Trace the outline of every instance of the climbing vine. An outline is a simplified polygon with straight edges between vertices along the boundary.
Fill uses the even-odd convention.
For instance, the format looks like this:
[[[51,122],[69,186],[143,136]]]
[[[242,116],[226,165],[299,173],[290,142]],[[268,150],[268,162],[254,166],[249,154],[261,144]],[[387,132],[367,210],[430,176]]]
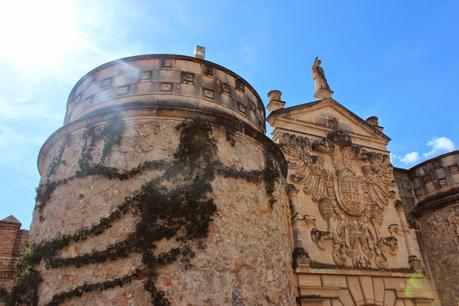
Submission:
[[[55,174],[60,164],[66,165],[65,160],[62,159],[65,148],[65,141],[59,148],[56,156],[52,160],[48,168],[47,172],[46,181],[44,184],[40,184],[37,189],[37,193],[35,199],[38,204],[37,207],[40,213],[40,221],[44,220],[41,213],[45,204],[50,198],[52,192],[57,188],[57,184],[55,181],[51,181],[51,179]],[[47,186],[45,191],[44,186]]]
[[[272,208],[277,201],[277,200],[274,195],[276,180],[277,182],[280,177],[280,173],[278,169],[274,164],[272,157],[268,154],[265,154],[265,170],[263,174],[263,180],[265,184],[265,189],[267,194],[269,198],[269,203]]]
[[[45,182],[41,184],[37,187],[35,199],[37,203],[36,207],[39,211],[39,217],[40,221],[44,220],[42,212],[47,203],[50,199],[52,194],[56,189],[60,185],[66,184],[78,177],[79,178],[87,176],[89,171],[95,174],[106,175],[107,178],[112,179],[111,175],[116,169],[104,166],[105,159],[111,154],[113,147],[120,144],[126,128],[125,122],[118,113],[108,118],[107,123],[102,127],[98,127],[91,125],[87,126],[83,134],[83,144],[79,162],[79,169],[74,176],[59,180],[51,180],[60,164],[66,165],[65,160],[62,159],[65,148],[65,141],[60,147],[57,154],[53,159],[49,165]],[[94,166],[89,165],[92,161],[92,154],[96,144],[101,138],[104,143],[100,162]],[[117,173],[122,179],[124,173]]]
[[[58,305],[67,299],[83,295],[84,293],[88,293],[94,291],[102,291],[113,288],[118,287],[123,287],[131,282],[135,279],[139,277],[141,270],[137,269],[133,272],[123,277],[108,281],[92,284],[84,284],[73,289],[68,291],[56,294],[52,298],[45,306],[56,306]]]
[[[111,154],[113,147],[121,144],[122,137],[126,129],[126,126],[124,121],[118,113],[108,119],[107,124],[103,127],[101,131],[100,136],[104,141],[104,145],[102,151],[101,163],[103,163],[107,157]]]
[[[236,128],[230,125],[226,125],[228,126],[225,126],[225,133],[226,141],[228,141],[232,147],[234,147],[236,143],[235,139],[234,137],[236,132]]]
[[[96,175],[112,180],[126,180],[149,170],[161,170],[161,174],[144,183],[139,190],[125,198],[122,204],[117,207],[106,217],[100,219],[98,223],[89,228],[84,228],[72,235],[65,235],[33,246],[28,261],[31,267],[43,261],[47,269],[66,267],[70,266],[81,267],[90,264],[126,257],[133,253],[141,254],[144,268],[115,280],[83,285],[55,295],[47,305],[57,305],[65,300],[89,292],[123,286],[140,277],[145,278],[144,287],[150,293],[152,305],[170,305],[164,293],[156,285],[157,271],[158,267],[180,261],[185,269],[189,268],[196,251],[205,247],[204,241],[208,234],[209,226],[216,214],[217,208],[211,196],[212,190],[212,182],[217,174],[222,176],[243,179],[253,183],[264,183],[270,206],[274,205],[276,199],[273,194],[280,173],[268,153],[265,159],[265,169],[248,171],[225,166],[216,157],[217,149],[216,142],[212,137],[212,128],[210,124],[198,119],[185,121],[176,127],[180,134],[180,139],[173,161],[147,161],[129,170],[121,170],[103,165],[104,159],[108,157],[114,145],[120,145],[125,125],[114,119],[101,129],[89,126],[83,134],[83,145],[79,163],[80,167],[74,176],[40,185],[37,191],[37,200],[44,206],[58,186],[66,184],[75,179]],[[131,210],[140,217],[134,232],[124,240],[110,245],[103,249],[67,258],[56,258],[58,251],[73,242],[82,241],[101,234],[112,226],[113,222]],[[40,276],[38,271],[34,271],[18,283],[18,290],[10,305],[18,305],[15,301],[24,301],[23,296],[37,297],[37,290]],[[104,139],[104,145],[101,161],[95,165],[92,160],[93,150],[98,139]],[[166,252],[157,253],[158,244],[162,239],[175,240],[175,246]],[[36,280],[36,285],[26,293],[20,289],[30,283]],[[234,133],[226,140],[233,146]],[[119,132],[112,133],[113,129]]]
[[[65,160],[62,159],[65,148],[65,143],[62,143],[60,147],[56,156],[54,157],[49,166],[48,169],[47,175],[48,179],[55,175],[56,172],[59,165],[64,165],[66,164]]]

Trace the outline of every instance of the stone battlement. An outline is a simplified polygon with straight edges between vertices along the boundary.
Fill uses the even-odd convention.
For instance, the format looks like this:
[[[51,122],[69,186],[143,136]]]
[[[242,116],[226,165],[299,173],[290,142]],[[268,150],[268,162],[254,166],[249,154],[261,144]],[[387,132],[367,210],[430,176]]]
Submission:
[[[184,103],[188,106],[202,109],[207,108],[215,111],[226,112],[249,124],[261,132],[265,132],[265,110],[261,99],[253,87],[241,77],[228,69],[214,63],[201,59],[179,55],[157,54],[159,55],[142,55],[125,58],[104,64],[92,70],[79,80],[69,95],[65,120],[65,124],[79,119],[89,114],[109,106],[121,106],[134,102],[148,103],[165,101]]]

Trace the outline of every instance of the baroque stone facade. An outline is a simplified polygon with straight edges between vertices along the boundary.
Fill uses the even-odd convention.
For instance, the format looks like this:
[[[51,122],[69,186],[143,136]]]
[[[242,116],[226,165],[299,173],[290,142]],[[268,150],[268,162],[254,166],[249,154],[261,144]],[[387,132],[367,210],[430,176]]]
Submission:
[[[273,128],[273,140],[278,143],[289,164],[288,180],[290,188],[294,242],[297,253],[303,254],[296,265],[301,305],[427,305],[438,304],[434,284],[426,272],[414,230],[408,226],[386,147],[389,138],[383,134],[382,129],[373,118],[369,122],[361,119],[334,100],[328,98],[289,108],[272,108],[268,120]]]
[[[374,116],[364,120],[334,100],[319,58],[315,60],[312,69],[317,101],[287,108],[279,90],[269,91],[268,119],[260,97],[250,84],[232,71],[203,59],[177,55],[142,55],[123,59],[105,64],[88,73],[75,86],[68,99],[64,126],[51,135],[41,149],[38,161],[41,178],[30,236],[32,246],[22,261],[21,276],[8,296],[13,305],[320,305],[456,305],[458,298],[458,215],[459,152],[447,154],[407,170],[392,167],[387,149],[388,138]],[[265,119],[273,126],[272,139],[265,137]]]

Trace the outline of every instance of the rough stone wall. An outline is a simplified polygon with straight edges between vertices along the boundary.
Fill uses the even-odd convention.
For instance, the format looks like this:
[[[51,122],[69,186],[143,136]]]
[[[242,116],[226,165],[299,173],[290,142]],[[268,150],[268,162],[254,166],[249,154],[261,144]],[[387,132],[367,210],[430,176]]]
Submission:
[[[211,196],[217,208],[217,212],[209,226],[208,237],[199,245],[193,245],[195,256],[190,259],[191,266],[178,260],[161,266],[156,270],[155,285],[173,305],[294,305],[294,286],[291,279],[291,240],[289,236],[289,210],[284,181],[281,175],[275,185],[274,196],[277,202],[271,206],[263,182],[251,182],[243,178],[223,176],[217,173],[211,183],[213,191]],[[117,207],[154,177],[162,174],[161,169],[141,172],[127,180],[108,179],[99,175],[91,175],[70,180],[55,189],[44,207],[35,210],[31,234],[32,241],[36,244],[73,235],[79,231],[90,228],[115,211]],[[176,128],[182,121],[151,117],[146,119],[139,118],[125,119],[126,128],[120,145],[114,147],[110,155],[101,163],[104,141],[93,142],[92,160],[97,163],[124,171],[135,168],[146,161],[164,160],[171,163],[180,143],[179,132]],[[41,262],[37,268],[43,279],[38,291],[39,305],[46,305],[57,296],[83,285],[119,279],[144,266],[141,252],[131,252],[127,256],[101,262],[52,268]],[[232,169],[260,172],[265,169],[266,158],[269,154],[265,147],[252,138],[235,131],[230,137],[234,142],[228,140],[228,134],[223,127],[212,126],[212,138],[216,140],[218,161]],[[69,258],[103,250],[112,245],[127,239],[135,230],[140,217],[134,210],[129,210],[102,233],[69,243],[58,251],[55,258]],[[55,181],[70,177],[79,171],[85,131],[84,127],[57,141],[49,151],[44,167],[49,173],[42,173],[42,184],[49,178]],[[62,305],[149,305],[151,297],[144,287],[145,275],[139,273],[133,280],[123,285],[105,290],[88,291],[81,295],[63,300]],[[178,241],[163,239],[156,246],[155,253],[166,252],[175,246]],[[103,127],[106,122],[91,123]]]
[[[11,215],[10,217],[0,221],[0,288],[10,291],[14,283],[16,274],[16,266],[18,259],[24,251],[25,245],[28,238],[28,230],[20,230],[21,224],[14,219]],[[8,220],[13,218],[13,222]]]
[[[420,234],[420,242],[425,256],[429,262],[437,287],[438,293],[442,300],[444,306],[454,306],[459,302],[458,298],[459,288],[459,203],[439,210],[433,211],[418,218]]]

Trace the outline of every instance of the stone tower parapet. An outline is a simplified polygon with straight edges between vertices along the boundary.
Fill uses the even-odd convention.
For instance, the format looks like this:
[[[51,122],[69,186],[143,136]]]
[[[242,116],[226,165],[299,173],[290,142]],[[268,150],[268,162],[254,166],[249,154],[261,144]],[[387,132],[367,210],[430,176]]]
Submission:
[[[108,106],[112,107],[134,103],[144,103],[164,101],[175,102],[179,108],[181,103],[186,104],[197,104],[202,108],[211,110],[227,112],[236,118],[247,123],[261,132],[265,132],[265,110],[260,97],[250,84],[237,74],[224,67],[208,61],[186,56],[161,54],[159,55],[145,55],[129,57],[107,63],[94,69],[79,80],[69,95],[65,123],[74,121],[92,112],[99,111]]]

